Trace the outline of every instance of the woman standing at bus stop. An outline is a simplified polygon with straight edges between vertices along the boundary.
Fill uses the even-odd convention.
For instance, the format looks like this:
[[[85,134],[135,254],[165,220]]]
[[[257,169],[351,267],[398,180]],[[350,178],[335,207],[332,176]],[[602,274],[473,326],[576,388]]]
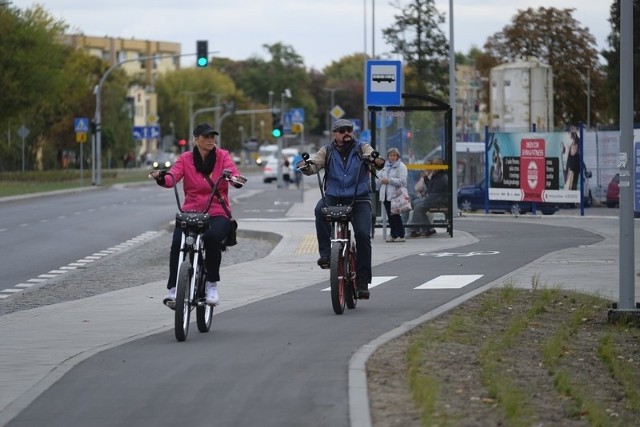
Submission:
[[[387,151],[387,159],[383,169],[379,172],[379,176],[376,179],[376,185],[379,190],[380,199],[383,203],[389,220],[390,232],[387,242],[405,242],[405,234],[404,227],[401,216],[401,212],[392,211],[392,200],[400,205],[403,201],[396,198],[406,197],[409,208],[411,203],[406,189],[407,185],[407,168],[400,158],[400,151],[396,148],[392,148]]]

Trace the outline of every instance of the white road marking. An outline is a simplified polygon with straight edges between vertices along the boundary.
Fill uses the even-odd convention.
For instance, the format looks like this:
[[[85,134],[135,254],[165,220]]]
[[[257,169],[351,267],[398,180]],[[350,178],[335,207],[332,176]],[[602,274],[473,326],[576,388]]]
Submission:
[[[372,288],[394,279],[398,277],[399,276],[374,276],[372,279],[372,283],[368,285],[370,290]],[[322,291],[330,291],[330,287],[328,288],[322,289]]]
[[[483,275],[441,275],[413,289],[457,289],[466,286],[479,278],[483,277]]]
[[[29,279],[25,282],[16,284],[13,288],[8,288],[0,291],[0,299],[4,299],[14,294],[22,291],[36,284],[45,282],[48,280],[64,274],[69,270],[75,270],[79,268],[86,268],[90,263],[123,249],[129,248],[135,244],[147,240],[158,233],[155,231],[148,231],[144,233],[116,246],[93,254],[75,262],[70,263],[55,270],[52,270],[45,274],[41,274],[36,278]]]

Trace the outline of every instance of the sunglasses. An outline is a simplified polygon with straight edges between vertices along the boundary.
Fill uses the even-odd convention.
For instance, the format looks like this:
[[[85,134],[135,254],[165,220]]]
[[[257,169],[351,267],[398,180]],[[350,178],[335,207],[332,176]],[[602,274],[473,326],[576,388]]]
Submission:
[[[336,130],[335,132],[342,134],[346,133],[350,133],[353,132],[353,127],[344,127]]]

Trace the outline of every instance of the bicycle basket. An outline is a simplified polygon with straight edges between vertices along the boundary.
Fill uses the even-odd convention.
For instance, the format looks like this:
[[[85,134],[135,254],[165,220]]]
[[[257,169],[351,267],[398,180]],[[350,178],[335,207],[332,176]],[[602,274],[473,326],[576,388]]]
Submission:
[[[352,210],[352,206],[326,206],[321,208],[321,213],[324,220],[329,222],[334,221],[347,221],[351,219],[353,208]]]
[[[194,229],[198,232],[202,232],[209,228],[210,215],[207,213],[181,212],[176,214],[176,226],[185,229]]]

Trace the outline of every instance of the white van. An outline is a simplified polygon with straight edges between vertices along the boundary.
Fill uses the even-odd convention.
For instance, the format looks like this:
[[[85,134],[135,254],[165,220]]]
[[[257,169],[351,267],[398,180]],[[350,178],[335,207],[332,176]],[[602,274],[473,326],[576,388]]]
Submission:
[[[268,158],[273,157],[277,154],[278,147],[277,144],[270,144],[266,145],[259,146],[258,152],[258,156],[256,160],[257,165],[262,166],[266,164]]]

